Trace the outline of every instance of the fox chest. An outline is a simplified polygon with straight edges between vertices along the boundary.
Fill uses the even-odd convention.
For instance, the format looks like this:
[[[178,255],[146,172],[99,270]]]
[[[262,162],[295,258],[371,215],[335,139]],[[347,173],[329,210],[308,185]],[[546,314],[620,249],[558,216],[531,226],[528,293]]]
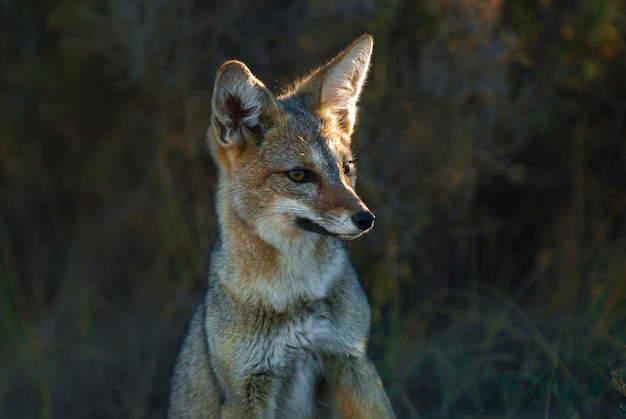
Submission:
[[[249,325],[253,327],[249,335],[252,339],[242,343],[240,347],[243,351],[242,358],[247,360],[250,370],[260,371],[267,370],[281,371],[290,369],[295,365],[306,360],[311,354],[325,352],[332,349],[330,344],[333,334],[333,329],[331,321],[319,312],[307,312],[294,316],[276,315],[258,319]]]

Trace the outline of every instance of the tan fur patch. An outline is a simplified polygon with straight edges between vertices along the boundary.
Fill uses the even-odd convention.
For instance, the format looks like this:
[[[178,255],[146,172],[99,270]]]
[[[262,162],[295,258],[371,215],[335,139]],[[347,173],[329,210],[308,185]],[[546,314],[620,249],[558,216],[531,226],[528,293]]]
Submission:
[[[252,281],[259,277],[269,278],[275,275],[279,268],[279,256],[277,250],[259,238],[253,228],[238,217],[229,209],[226,210],[225,219],[226,228],[230,235],[229,239],[230,245],[227,253],[232,259],[234,266],[236,266],[239,272],[238,278],[245,281]],[[246,287],[245,283],[240,285]]]
[[[336,405],[338,416],[343,419],[349,419],[353,418],[356,419],[368,417],[369,413],[365,411],[364,407],[355,400],[355,396],[344,388],[341,387],[336,390]]]

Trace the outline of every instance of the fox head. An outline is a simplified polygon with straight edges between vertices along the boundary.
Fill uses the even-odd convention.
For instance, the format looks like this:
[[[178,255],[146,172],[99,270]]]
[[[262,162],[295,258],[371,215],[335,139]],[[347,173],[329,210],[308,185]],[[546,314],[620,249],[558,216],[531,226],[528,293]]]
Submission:
[[[211,124],[209,131],[209,140],[213,156],[219,168],[218,213],[221,223],[244,223],[253,228],[264,241],[274,245],[312,234],[332,236],[347,240],[356,238],[372,228],[375,217],[355,192],[356,173],[355,160],[350,148],[357,110],[356,105],[369,69],[373,40],[371,36],[364,35],[329,62],[298,82],[285,94],[276,97],[240,61],[227,61],[218,70],[213,92]]]

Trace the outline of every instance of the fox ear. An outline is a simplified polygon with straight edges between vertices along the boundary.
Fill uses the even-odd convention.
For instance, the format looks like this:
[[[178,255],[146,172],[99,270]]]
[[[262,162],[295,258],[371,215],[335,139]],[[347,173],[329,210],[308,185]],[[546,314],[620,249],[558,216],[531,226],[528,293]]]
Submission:
[[[212,100],[213,118],[213,124],[216,130],[216,137],[222,144],[240,143],[252,133],[257,132],[261,127],[263,116],[279,107],[272,94],[251,72],[241,61],[228,61],[221,66],[217,73]]]
[[[356,105],[369,70],[373,44],[373,38],[367,34],[356,40],[356,41],[328,64],[326,69],[320,70],[325,72],[318,96],[318,105],[322,111],[329,111],[335,113],[342,121],[350,133],[353,128],[356,116]]]

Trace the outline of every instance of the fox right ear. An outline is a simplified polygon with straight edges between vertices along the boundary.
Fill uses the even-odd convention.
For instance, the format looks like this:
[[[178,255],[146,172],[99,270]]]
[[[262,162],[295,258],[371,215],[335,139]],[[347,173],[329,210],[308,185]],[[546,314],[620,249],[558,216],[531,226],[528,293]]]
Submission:
[[[339,124],[348,134],[352,134],[357,114],[357,103],[362,89],[368,74],[373,47],[373,38],[369,35],[363,35],[351,44],[348,48],[341,52],[333,59],[323,66],[319,68],[297,85],[293,94],[308,98],[309,107],[319,113],[333,115]]]
[[[241,61],[228,61],[221,66],[217,73],[212,100],[213,118],[213,123],[216,130],[216,137],[222,144],[240,143],[247,134],[257,132],[261,127],[263,116],[278,106],[272,94],[251,72]],[[249,132],[242,132],[242,128]]]

